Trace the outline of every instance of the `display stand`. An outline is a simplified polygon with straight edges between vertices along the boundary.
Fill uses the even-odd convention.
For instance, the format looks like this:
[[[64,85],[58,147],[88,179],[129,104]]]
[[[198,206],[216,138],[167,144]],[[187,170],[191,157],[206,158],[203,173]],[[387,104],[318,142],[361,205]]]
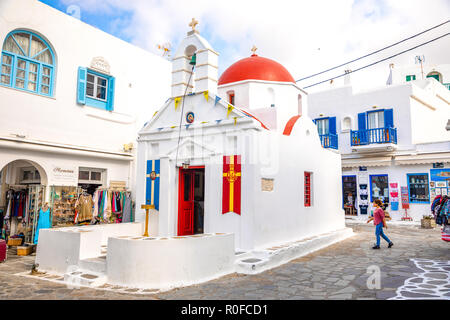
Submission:
[[[45,201],[45,196],[46,186],[40,185],[30,185],[28,188],[28,192],[29,196],[28,205],[27,226],[26,242],[32,243],[33,241],[37,226],[39,209],[40,209]]]
[[[75,210],[75,204],[79,196],[83,191],[82,187],[72,186],[51,186],[51,197],[50,208],[51,222],[52,228],[58,227],[74,226]]]
[[[360,202],[359,200],[360,213],[365,215],[367,214],[368,206],[368,193],[367,184],[360,184],[359,187],[360,188],[359,192]]]

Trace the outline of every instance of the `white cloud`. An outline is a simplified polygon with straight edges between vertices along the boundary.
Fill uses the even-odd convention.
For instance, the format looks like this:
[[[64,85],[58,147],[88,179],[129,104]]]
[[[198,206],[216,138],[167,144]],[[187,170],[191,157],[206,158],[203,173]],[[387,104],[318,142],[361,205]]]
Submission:
[[[174,47],[189,29],[188,24],[193,16],[200,22],[198,29],[220,53],[220,72],[239,59],[250,55],[250,49],[254,43],[259,49],[258,54],[278,61],[284,65],[296,79],[360,56],[412,35],[446,20],[450,14],[450,3],[446,0],[321,0],[317,1],[259,0],[195,1],[163,0],[61,0],[66,4],[78,4],[83,10],[108,14],[117,9],[133,12],[131,19],[124,21],[111,21],[117,26],[124,27],[121,32],[131,38],[134,44],[156,53],[156,44],[170,41]],[[370,85],[383,85],[388,75],[388,66],[390,62],[400,65],[412,62],[415,54],[426,54],[428,62],[449,63],[450,42],[447,37],[432,44],[395,59],[352,75],[354,82]],[[353,70],[366,64],[413,46],[449,31],[450,27],[448,23],[446,26],[396,47],[349,66]],[[300,84],[304,85],[341,73],[344,67],[333,72]]]

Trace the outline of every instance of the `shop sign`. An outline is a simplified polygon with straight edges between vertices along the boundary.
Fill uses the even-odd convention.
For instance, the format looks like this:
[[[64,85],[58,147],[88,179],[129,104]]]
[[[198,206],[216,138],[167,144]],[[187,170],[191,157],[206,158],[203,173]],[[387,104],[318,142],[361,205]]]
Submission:
[[[54,185],[77,185],[78,172],[77,167],[56,166],[54,165],[52,169],[52,180],[54,183]]]
[[[402,208],[405,209],[409,209],[409,198],[408,187],[401,186],[401,194]]]

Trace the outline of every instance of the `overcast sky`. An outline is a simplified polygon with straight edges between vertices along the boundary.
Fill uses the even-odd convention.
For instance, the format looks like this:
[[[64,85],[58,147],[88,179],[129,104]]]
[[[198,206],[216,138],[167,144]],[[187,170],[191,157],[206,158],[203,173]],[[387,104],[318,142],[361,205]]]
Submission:
[[[250,55],[252,46],[257,45],[259,55],[273,59],[284,65],[296,79],[309,75],[366,54],[448,20],[450,16],[450,0],[444,0],[247,0],[229,0],[223,1],[203,0],[42,0],[41,1],[71,15],[79,13],[81,20],[118,37],[157,54],[162,54],[156,48],[157,44],[171,42],[174,52],[180,40],[190,29],[188,25],[194,16],[199,22],[197,28],[219,54],[219,75],[234,62]],[[400,66],[414,63],[414,55],[425,55],[427,63],[437,64],[450,63],[450,35],[430,44],[378,65],[352,74],[352,83],[359,88],[368,88],[384,85],[388,76],[390,63]],[[391,55],[446,33],[450,32],[450,22],[446,25],[402,44],[348,66],[352,70]],[[327,79],[344,71],[344,66],[332,72],[298,83],[303,87],[321,80]],[[329,88],[329,83],[308,89],[309,92]],[[342,78],[336,81],[337,86],[343,82]]]

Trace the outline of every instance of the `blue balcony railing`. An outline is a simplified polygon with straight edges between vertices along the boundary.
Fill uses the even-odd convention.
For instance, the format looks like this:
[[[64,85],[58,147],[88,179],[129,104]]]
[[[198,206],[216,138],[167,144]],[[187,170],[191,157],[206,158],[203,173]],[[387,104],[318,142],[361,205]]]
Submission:
[[[336,134],[322,134],[324,135],[319,135],[320,137],[321,143],[324,148],[327,148],[338,149],[338,135]]]
[[[386,143],[390,143],[397,144],[397,128],[378,128],[376,129],[369,129],[365,130],[351,131],[351,146],[359,146],[364,145]]]

